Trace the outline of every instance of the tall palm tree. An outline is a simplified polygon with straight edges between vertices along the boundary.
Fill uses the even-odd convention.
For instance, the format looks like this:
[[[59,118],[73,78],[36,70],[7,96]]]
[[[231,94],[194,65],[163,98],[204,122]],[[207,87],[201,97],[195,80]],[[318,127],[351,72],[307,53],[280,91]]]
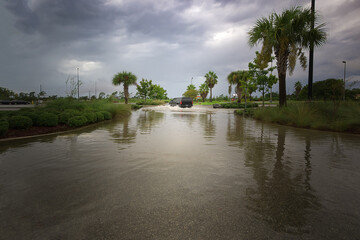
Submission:
[[[267,62],[271,59],[271,54],[274,52],[277,62],[277,66],[279,82],[279,101],[280,107],[286,106],[286,72],[288,69],[291,76],[296,64],[296,60],[299,59],[301,65],[304,70],[306,69],[306,59],[303,50],[309,48],[311,44],[317,47],[323,45],[326,40],[325,24],[318,24],[318,16],[312,14],[310,9],[299,7],[292,7],[279,14],[273,13],[267,18],[261,18],[257,20],[255,26],[248,32],[249,36],[249,45],[253,47],[259,43],[262,43],[262,48],[261,53],[262,61]],[[311,27],[311,23],[313,19],[316,25],[312,31]]]
[[[123,71],[124,72],[118,73],[113,77],[112,81],[113,85],[118,85],[123,84],[124,86],[125,104],[128,104],[129,91],[128,90],[130,85],[137,85],[136,80],[137,82],[137,77],[133,74],[131,72],[127,72]]]
[[[210,102],[212,102],[212,89],[217,83],[218,76],[214,72],[210,71],[207,73],[206,73],[204,77],[206,78],[205,82],[209,88],[210,90]]]
[[[200,85],[199,89],[199,93],[202,98],[203,102],[205,102],[205,100],[209,92],[209,88],[207,84],[205,83],[204,83]]]
[[[241,103],[242,95],[242,93],[244,89],[246,81],[247,83],[248,77],[247,71],[233,71],[235,72],[231,72],[227,77],[228,83],[233,85],[237,85],[235,87],[235,91],[238,97],[237,103]]]
[[[297,99],[302,89],[302,85],[300,81],[297,81],[294,86],[295,88],[296,97]]]

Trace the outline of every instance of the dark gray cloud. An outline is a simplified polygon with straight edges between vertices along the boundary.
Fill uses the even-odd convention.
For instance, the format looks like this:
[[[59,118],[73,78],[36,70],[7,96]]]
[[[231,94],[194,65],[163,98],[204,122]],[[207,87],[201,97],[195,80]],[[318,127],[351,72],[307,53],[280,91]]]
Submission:
[[[201,82],[206,71],[212,70],[218,73],[220,83],[214,88],[215,95],[227,93],[226,77],[229,72],[239,69],[246,69],[248,62],[254,58],[254,54],[261,46],[251,49],[247,44],[247,32],[258,18],[294,5],[309,5],[309,0],[240,0],[179,1],[173,0],[75,0],[8,0],[0,3],[0,25],[3,30],[1,34],[0,78],[2,87],[7,87],[17,91],[30,91],[37,90],[40,83],[51,94],[63,95],[66,77],[70,74],[74,74],[76,67],[81,67],[81,77],[84,82],[83,94],[93,91],[96,80],[99,90],[111,93],[114,89],[110,80],[115,73],[123,70],[132,71],[140,78],[148,78],[165,86],[171,96],[180,95],[192,78],[198,86]],[[349,61],[348,76],[359,77],[360,55],[359,31],[357,29],[360,23],[358,13],[360,9],[360,1],[331,0],[317,3],[317,8],[327,25],[329,32],[328,43],[323,47],[315,51],[315,80],[321,80],[331,77],[342,78],[342,59]],[[299,80],[306,84],[307,74],[298,67],[293,76],[288,77],[288,86],[291,91],[294,82]]]

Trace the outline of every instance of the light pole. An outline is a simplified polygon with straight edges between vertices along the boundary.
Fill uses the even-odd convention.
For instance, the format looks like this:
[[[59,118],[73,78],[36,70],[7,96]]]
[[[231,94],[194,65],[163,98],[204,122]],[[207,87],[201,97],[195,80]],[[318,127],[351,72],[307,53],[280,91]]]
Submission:
[[[309,63],[308,82],[308,100],[311,101],[312,99],[312,94],[313,76],[313,68],[314,50],[314,45],[312,40],[310,43],[309,59]],[[314,29],[315,11],[315,0],[311,0],[311,17],[312,15],[311,24],[311,31],[315,30]]]
[[[78,96],[78,102],[79,100],[79,67],[77,67],[77,82]]]
[[[344,82],[343,97],[344,102],[345,100],[345,88],[346,84],[345,86],[346,76],[346,61],[342,61],[343,64],[344,62]]]
[[[191,86],[192,84],[193,76],[191,79]]]

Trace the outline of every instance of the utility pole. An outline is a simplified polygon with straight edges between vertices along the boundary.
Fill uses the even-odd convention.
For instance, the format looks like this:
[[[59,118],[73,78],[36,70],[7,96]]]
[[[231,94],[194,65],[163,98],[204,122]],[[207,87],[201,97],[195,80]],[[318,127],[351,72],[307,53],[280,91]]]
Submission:
[[[345,90],[346,84],[345,86],[346,81],[345,83],[346,79],[346,61],[342,61],[344,64],[344,82],[343,97],[344,102],[345,100]]]
[[[95,99],[97,97],[97,93],[96,84],[96,79],[95,81]]]
[[[77,67],[77,81],[78,95],[78,102],[79,100],[79,85],[80,87],[79,80],[79,67]]]
[[[312,99],[312,94],[313,76],[313,68],[314,50],[314,45],[312,41],[310,42],[309,61],[309,65],[308,84],[308,100],[311,101]],[[311,0],[311,17],[312,15],[311,24],[311,31],[315,30],[314,29],[315,11],[315,0]]]

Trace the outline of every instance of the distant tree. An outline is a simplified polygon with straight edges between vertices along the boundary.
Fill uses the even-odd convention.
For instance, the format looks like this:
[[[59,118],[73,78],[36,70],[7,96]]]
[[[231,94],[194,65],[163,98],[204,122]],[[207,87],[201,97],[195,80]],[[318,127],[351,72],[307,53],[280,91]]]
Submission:
[[[153,89],[151,93],[151,96],[149,96],[153,99],[158,99],[163,100],[161,99],[165,99],[169,98],[167,96],[167,92],[164,88],[159,85],[155,84],[154,86],[153,84]]]
[[[188,90],[184,93],[183,94],[184,97],[189,97],[193,99],[195,99],[197,97],[198,93],[198,91],[193,89],[189,89],[191,90]]]
[[[196,90],[196,86],[192,84],[191,84],[187,86],[187,90]]]
[[[100,92],[98,98],[99,99],[104,99],[106,95],[104,92]]]
[[[326,79],[326,80],[314,82],[313,87],[313,99],[316,100],[333,101],[337,101],[342,99],[344,87],[342,79]],[[303,100],[307,99],[307,97],[308,85],[305,85],[300,92],[299,97],[299,99],[303,99]]]
[[[66,84],[66,92],[67,96],[72,98],[76,98],[78,92],[78,88],[83,85],[83,83],[80,79],[78,83],[76,76],[72,75],[70,75],[67,77]]]
[[[246,92],[245,93],[244,95],[245,101],[245,105],[246,107],[247,99],[247,95],[248,87],[251,77],[251,76],[248,71],[242,70],[244,71],[240,71],[240,81],[242,89],[242,91]]]
[[[204,83],[200,85],[199,89],[199,93],[202,98],[202,101],[205,102],[205,100],[209,92],[209,88],[207,84],[205,83]]]
[[[297,81],[294,86],[295,88],[296,99],[300,98],[299,97],[299,95],[302,89],[302,85],[300,81]]]
[[[205,82],[209,88],[210,90],[210,102],[212,102],[212,89],[217,83],[218,76],[214,72],[210,71],[207,73],[206,73],[204,77],[206,78]]]
[[[125,104],[128,104],[129,92],[129,86],[132,85],[136,85],[137,77],[133,74],[130,72],[122,71],[124,72],[118,73],[113,77],[112,81],[113,85],[118,85],[123,84],[124,88],[125,102]]]
[[[230,98],[231,98],[232,89],[232,85],[230,84],[228,88],[229,99]]]
[[[0,99],[3,100],[7,100],[11,97],[9,96],[15,95],[13,94],[15,93],[10,90],[6,88],[0,87]]]
[[[277,82],[277,78],[273,75],[272,74],[268,75],[269,73],[273,71],[276,67],[269,67],[268,63],[272,60],[271,59],[270,57],[269,61],[264,61],[261,57],[260,53],[256,51],[256,56],[252,63],[250,61],[248,65],[249,69],[249,73],[253,79],[255,84],[257,85],[257,89],[262,93],[263,107],[264,105],[265,93],[269,91],[272,86]]]
[[[324,28],[324,24],[317,25],[312,30],[311,25],[313,20],[316,24],[319,21],[317,15],[312,14],[311,10],[307,8],[297,7],[292,7],[284,11],[281,14],[273,13],[267,18],[264,17],[257,20],[255,25],[249,32],[249,45],[252,46],[262,43],[262,49],[260,55],[265,62],[269,62],[272,53],[274,52],[277,62],[277,66],[279,82],[279,92],[280,96],[279,103],[279,107],[286,106],[286,73],[288,69],[291,76],[296,64],[296,60],[299,59],[302,67],[305,71],[307,61],[303,50],[308,48],[311,46],[320,46],[326,42],[326,32]]]
[[[137,86],[137,92],[140,97],[144,99],[145,103],[147,101],[145,100],[151,96],[154,88],[154,85],[152,84],[152,80],[142,79]]]
[[[42,91],[38,93],[38,99],[43,99],[45,97],[46,93],[45,91]]]
[[[245,74],[244,71],[233,71],[235,72],[231,72],[227,77],[228,83],[231,84],[235,85],[235,91],[237,95],[238,99],[238,103],[241,103],[242,93],[245,87],[245,86],[242,85],[247,81],[243,81],[248,79],[246,78],[248,77],[244,78]]]
[[[233,71],[235,72],[231,72],[227,77],[228,83],[231,85],[235,85],[235,91],[237,95],[238,99],[237,101],[240,103],[241,101],[242,90],[241,86],[240,77],[240,71]]]

